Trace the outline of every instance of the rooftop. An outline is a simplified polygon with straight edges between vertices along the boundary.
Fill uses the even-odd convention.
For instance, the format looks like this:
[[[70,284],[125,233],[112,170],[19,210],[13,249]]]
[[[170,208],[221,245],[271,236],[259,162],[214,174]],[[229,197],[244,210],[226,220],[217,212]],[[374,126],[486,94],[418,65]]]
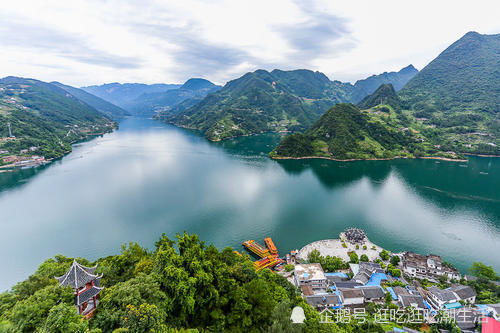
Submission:
[[[97,266],[93,267],[87,267],[80,265],[75,259],[70,268],[65,274],[61,276],[56,278],[59,282],[61,286],[69,286],[74,289],[78,289],[84,286],[94,280],[99,278],[99,276],[94,274]]]
[[[299,264],[295,266],[295,275],[300,281],[317,280],[325,280],[326,278],[325,274],[320,264],[318,263],[314,263],[312,264]]]
[[[318,295],[306,296],[306,302],[311,305],[316,307],[318,306],[330,304],[340,304],[341,300],[339,296],[334,294],[326,294],[322,295]]]

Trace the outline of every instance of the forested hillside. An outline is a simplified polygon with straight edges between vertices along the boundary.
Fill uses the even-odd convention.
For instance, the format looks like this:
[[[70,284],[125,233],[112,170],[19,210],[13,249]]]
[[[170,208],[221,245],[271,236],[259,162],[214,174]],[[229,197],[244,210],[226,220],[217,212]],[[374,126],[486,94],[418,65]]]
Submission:
[[[246,74],[240,78],[229,82],[219,91],[209,95],[203,100],[191,107],[174,115],[163,117],[165,121],[184,127],[199,129],[211,140],[220,140],[235,136],[271,131],[283,131],[304,129],[315,121],[330,106],[340,102],[348,101],[353,88],[352,85],[330,80],[322,73],[305,70],[285,71],[275,70],[269,72],[262,69]]]
[[[67,287],[60,287],[54,277],[63,275],[71,265],[73,259],[59,255],[42,263],[36,272],[26,280],[17,284],[10,291],[0,294],[0,332],[7,332],[138,332],[179,332],[171,329],[195,329],[191,332],[211,331],[216,332],[317,332],[320,326],[323,332],[351,332],[364,326],[351,325],[319,324],[319,314],[305,303],[295,286],[279,275],[267,269],[257,273],[248,256],[240,256],[228,248],[221,251],[200,241],[196,235],[183,234],[172,240],[163,235],[157,242],[154,251],[149,251],[133,243],[123,247],[121,254],[99,259],[94,263],[82,258],[78,258],[79,263],[88,266],[98,265],[96,273],[103,274],[100,285],[104,286],[95,316],[89,320],[83,320],[76,314],[73,302],[73,291]],[[294,328],[290,321],[291,308],[296,305],[304,307],[308,320],[304,326]]]
[[[484,35],[474,32],[469,32],[450,46],[416,75],[399,93],[401,98],[413,112],[416,117],[442,131],[444,144],[455,144],[458,150],[468,152],[500,155],[500,34],[492,35]]]
[[[92,134],[98,134],[111,131],[117,125],[106,116],[61,88],[51,84],[36,80],[14,77],[7,77],[0,80],[0,150],[5,151],[2,155],[22,155],[24,150],[28,150],[27,154],[36,154],[48,158],[60,157],[71,150],[71,143],[82,139]]]
[[[377,104],[363,111],[351,104],[338,104],[325,113],[313,126],[303,133],[297,133],[285,137],[274,151],[270,153],[271,157],[278,158],[322,157],[340,160],[363,159],[387,159],[400,157],[407,158],[430,156],[454,158],[459,157],[452,153],[445,153],[434,145],[432,141],[423,134],[427,130],[411,118],[407,117],[399,110],[388,104]],[[382,85],[382,90],[386,89]]]
[[[85,91],[81,89],[77,88],[57,82],[51,82],[51,84],[55,85],[63,89],[80,100],[84,102],[102,113],[114,119],[120,119],[126,116],[130,115],[127,111],[115,105]]]

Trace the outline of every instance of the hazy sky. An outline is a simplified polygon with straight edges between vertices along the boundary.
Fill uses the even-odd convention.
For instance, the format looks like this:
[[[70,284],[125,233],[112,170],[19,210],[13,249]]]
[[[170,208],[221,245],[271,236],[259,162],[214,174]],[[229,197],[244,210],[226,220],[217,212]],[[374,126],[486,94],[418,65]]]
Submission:
[[[16,0],[1,8],[0,15],[0,76],[14,75],[50,81],[56,80],[76,86],[113,82],[180,83],[191,77],[203,77],[221,84],[242,74],[259,68],[270,69],[288,69],[305,68],[322,71],[332,79],[353,82],[368,75],[397,70],[411,63],[420,69],[450,44],[471,30],[487,34],[500,33],[500,2],[496,0],[459,1],[455,0],[408,1],[274,0],[86,0],[61,1],[57,0]]]

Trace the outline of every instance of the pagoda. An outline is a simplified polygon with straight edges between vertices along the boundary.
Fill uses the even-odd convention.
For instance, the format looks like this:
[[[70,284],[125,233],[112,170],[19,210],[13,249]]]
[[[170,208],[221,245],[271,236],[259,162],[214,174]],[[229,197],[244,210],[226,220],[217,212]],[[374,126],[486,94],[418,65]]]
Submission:
[[[77,308],[79,314],[88,318],[92,317],[98,303],[99,294],[104,288],[100,287],[100,280],[102,276],[96,275],[95,272],[97,266],[91,267],[86,267],[81,265],[75,260],[74,260],[69,270],[63,275],[56,278],[59,282],[61,286],[68,286],[75,290],[75,305]]]

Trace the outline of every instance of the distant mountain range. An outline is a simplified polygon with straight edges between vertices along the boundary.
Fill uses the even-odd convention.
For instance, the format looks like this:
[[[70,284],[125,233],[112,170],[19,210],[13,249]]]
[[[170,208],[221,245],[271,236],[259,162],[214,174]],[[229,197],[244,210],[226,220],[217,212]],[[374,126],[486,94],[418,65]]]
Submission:
[[[258,133],[268,131],[291,131],[302,130],[308,127],[333,105],[344,102],[350,102],[355,99],[365,97],[368,84],[360,84],[360,89],[349,83],[343,83],[339,81],[332,81],[322,73],[303,69],[290,71],[274,70],[270,72],[263,70],[248,73],[237,79],[229,82],[219,91],[208,96],[197,103],[178,109],[174,108],[166,112],[160,112],[156,118],[184,127],[197,129],[204,132],[207,138],[216,141],[236,136]],[[385,73],[378,76],[374,76],[366,80],[386,83],[392,81],[402,82],[410,79],[410,72],[417,71],[410,66],[396,73]]]
[[[181,86],[178,88],[160,92],[145,93],[140,95],[129,104],[128,109],[135,115],[154,115],[158,112],[162,111],[167,112],[173,107],[186,100],[191,99],[193,104],[204,98],[208,94],[214,92],[220,89],[221,87],[207,80],[198,78],[192,78],[187,81]]]
[[[352,159],[410,157],[436,157],[459,158],[461,153],[468,153],[500,155],[500,35],[483,35],[473,32],[469,32],[443,52],[420,72],[411,79],[397,95],[393,85],[383,84],[371,95],[364,98],[358,105],[361,110],[352,105],[344,104],[333,107],[305,132],[291,135],[284,138],[281,143],[270,155],[276,158],[291,157],[325,157],[337,159]]]
[[[96,86],[83,87],[82,89],[88,92],[117,105],[121,106],[133,115],[140,116],[152,116],[161,111],[168,112],[175,106],[188,99],[193,99],[186,104],[190,105],[195,104],[208,94],[217,91],[220,87],[207,80],[199,78],[191,78],[182,85],[176,84],[156,84],[150,85],[135,83],[127,83],[123,84],[115,83]]]
[[[371,76],[362,80],[358,80],[354,85],[357,90],[353,93],[352,102],[356,103],[366,96],[373,93],[380,85],[385,84],[391,84],[394,88],[396,92],[402,89],[408,81],[410,81],[419,71],[412,65],[410,65],[397,72],[385,72],[381,74]]]
[[[80,100],[91,106],[97,110],[101,112],[114,119],[119,119],[124,117],[130,115],[127,111],[105,100],[87,92],[82,89],[77,88],[57,82],[51,82],[51,84],[55,85],[63,89]]]
[[[134,105],[136,98],[143,94],[163,92],[173,89],[181,88],[181,84],[156,84],[128,83],[108,83],[110,84],[97,85],[82,87],[83,90],[91,94],[103,99],[128,111],[130,106]]]
[[[93,134],[100,134],[113,130],[116,124],[108,117],[72,94],[56,85],[33,79],[29,79],[11,76],[0,80],[0,150],[5,152],[1,155],[22,155],[25,150],[30,154],[35,154],[50,158],[60,157],[71,150],[71,143],[82,139]]]

